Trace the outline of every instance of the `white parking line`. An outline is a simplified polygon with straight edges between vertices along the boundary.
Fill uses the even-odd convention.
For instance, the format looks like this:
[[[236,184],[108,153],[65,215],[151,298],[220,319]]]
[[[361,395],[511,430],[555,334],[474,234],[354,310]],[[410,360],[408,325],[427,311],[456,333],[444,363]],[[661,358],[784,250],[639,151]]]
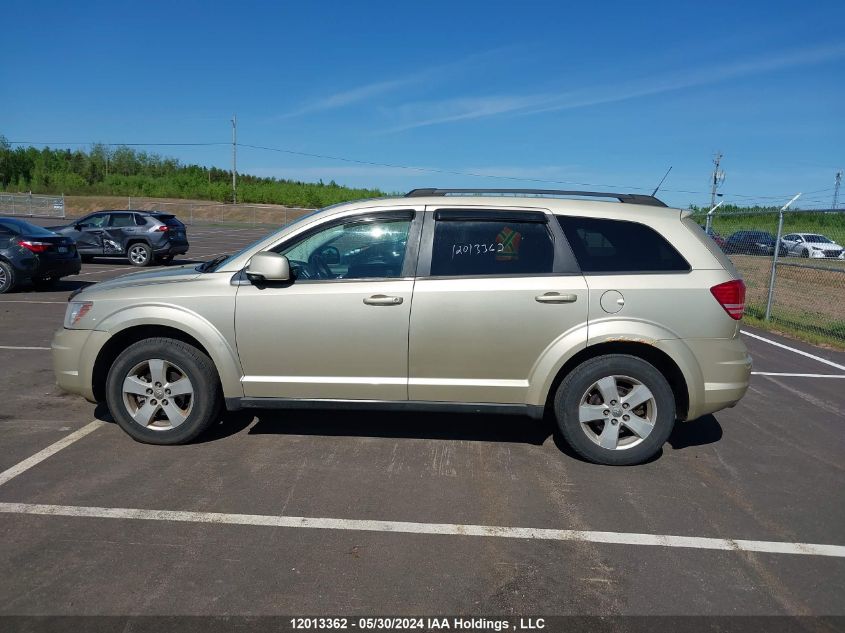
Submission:
[[[10,480],[43,461],[73,443],[89,434],[105,423],[99,420],[95,420],[28,458],[0,473],[0,486],[6,483]]]
[[[7,350],[45,350],[49,351],[51,349],[50,347],[28,346],[8,346],[0,345],[0,349]]]
[[[796,348],[791,347],[770,339],[742,330],[741,333],[752,338],[765,342],[774,346],[782,348],[831,366],[841,370],[845,370],[845,366]]]
[[[476,525],[301,517],[139,509],[16,503],[0,503],[0,512],[14,514],[41,515],[93,518],[183,522],[290,528],[321,529],[473,537],[486,537],[537,540],[586,542],[625,545],[771,553],[845,558],[845,546],[822,544],[763,541],[614,532]]]
[[[792,373],[770,372],[760,372],[752,371],[751,374],[754,375],[768,376],[791,377],[823,378],[845,378],[845,375],[816,374],[806,373]]]

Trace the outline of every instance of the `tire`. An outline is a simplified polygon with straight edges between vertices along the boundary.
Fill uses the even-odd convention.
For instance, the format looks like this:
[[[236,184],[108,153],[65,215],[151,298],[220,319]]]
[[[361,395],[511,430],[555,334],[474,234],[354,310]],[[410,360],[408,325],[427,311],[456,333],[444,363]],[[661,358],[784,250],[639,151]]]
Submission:
[[[802,248],[801,256],[804,258],[809,258],[809,252],[805,247],[803,250]]]
[[[15,287],[16,281],[16,276],[14,268],[7,262],[0,260],[0,294],[2,294],[10,291]]]
[[[556,392],[554,406],[557,422],[564,439],[578,455],[591,462],[608,465],[631,465],[643,463],[656,455],[670,435],[675,421],[675,404],[674,395],[666,378],[651,364],[635,356],[613,354],[592,358],[578,366],[564,378]],[[639,404],[623,408],[628,400],[637,401],[647,393],[651,397]],[[590,418],[582,424],[581,417]],[[612,394],[619,394],[620,398],[612,398]],[[602,390],[596,387],[601,380]]]
[[[135,440],[148,444],[173,445],[190,442],[221,418],[223,397],[216,368],[210,358],[192,345],[171,338],[149,338],[131,345],[120,354],[109,369],[106,385],[106,399],[111,414],[123,430]],[[173,394],[166,391],[169,387],[185,392],[181,394]],[[156,385],[155,376],[160,384]]]
[[[93,262],[95,256],[91,255],[80,255],[81,261],[83,263],[89,263]]]
[[[127,258],[130,264],[141,267],[149,266],[153,260],[153,252],[151,247],[147,244],[143,242],[137,242],[127,246]]]

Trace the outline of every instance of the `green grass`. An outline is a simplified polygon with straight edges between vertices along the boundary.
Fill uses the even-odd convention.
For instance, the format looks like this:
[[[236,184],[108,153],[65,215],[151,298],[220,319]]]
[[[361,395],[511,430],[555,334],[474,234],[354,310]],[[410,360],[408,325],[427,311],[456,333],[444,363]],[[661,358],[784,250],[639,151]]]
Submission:
[[[838,330],[830,330],[834,333],[820,332],[805,324],[789,319],[785,321],[779,318],[766,322],[762,317],[762,313],[758,315],[746,313],[743,319],[743,323],[761,329],[813,344],[832,348],[841,351],[845,351],[845,322],[838,322]]]

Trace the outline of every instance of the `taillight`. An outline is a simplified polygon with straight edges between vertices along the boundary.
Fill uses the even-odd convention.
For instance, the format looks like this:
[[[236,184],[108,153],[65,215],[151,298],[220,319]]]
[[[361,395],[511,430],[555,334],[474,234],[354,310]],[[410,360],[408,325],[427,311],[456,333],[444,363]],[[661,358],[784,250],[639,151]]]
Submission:
[[[740,278],[713,286],[710,290],[713,295],[730,317],[736,320],[740,320],[744,314],[746,289],[744,282]]]
[[[166,225],[159,225],[155,230],[159,232],[165,232],[169,230],[169,227]]]
[[[49,249],[52,244],[44,242],[25,240],[18,240],[18,245],[29,250],[34,253],[41,253],[45,252]]]

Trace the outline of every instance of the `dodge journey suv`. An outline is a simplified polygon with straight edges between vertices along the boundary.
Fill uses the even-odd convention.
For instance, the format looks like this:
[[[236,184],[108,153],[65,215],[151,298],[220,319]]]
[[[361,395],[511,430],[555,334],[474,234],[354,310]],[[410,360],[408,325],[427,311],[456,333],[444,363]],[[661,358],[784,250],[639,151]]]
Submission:
[[[685,210],[671,209],[652,196],[535,190],[425,189],[401,197],[359,201],[326,208],[299,219],[233,255],[201,264],[132,274],[90,286],[70,298],[63,326],[52,341],[54,365],[59,387],[95,402],[106,402],[117,423],[137,441],[158,444],[188,443],[221,416],[223,408],[343,408],[521,414],[539,419],[548,411],[573,449],[586,459],[605,464],[639,464],[659,451],[677,420],[691,420],[735,404],[748,388],[751,360],[739,335],[746,288],[728,259]]]

